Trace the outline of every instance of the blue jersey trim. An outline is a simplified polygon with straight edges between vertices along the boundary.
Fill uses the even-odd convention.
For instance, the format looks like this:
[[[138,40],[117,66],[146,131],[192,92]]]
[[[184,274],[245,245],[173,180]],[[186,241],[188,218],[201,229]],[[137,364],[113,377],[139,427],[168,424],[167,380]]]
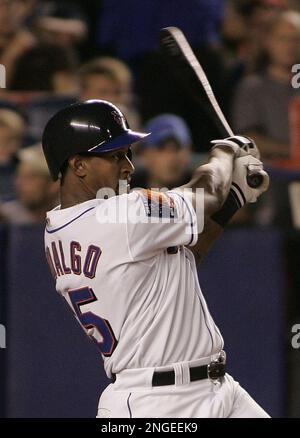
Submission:
[[[90,208],[86,210],[76,217],[67,223],[53,230],[48,230],[46,226],[46,232],[50,234],[54,233],[66,227],[75,221],[88,212],[95,208],[96,207],[90,207]]]

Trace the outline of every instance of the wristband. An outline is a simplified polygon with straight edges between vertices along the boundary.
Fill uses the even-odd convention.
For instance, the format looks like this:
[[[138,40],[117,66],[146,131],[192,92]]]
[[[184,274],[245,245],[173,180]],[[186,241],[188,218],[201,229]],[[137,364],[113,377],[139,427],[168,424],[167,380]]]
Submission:
[[[243,205],[237,195],[233,188],[231,188],[227,198],[221,209],[215,213],[211,216],[211,219],[223,228],[227,225],[230,220],[234,215]]]

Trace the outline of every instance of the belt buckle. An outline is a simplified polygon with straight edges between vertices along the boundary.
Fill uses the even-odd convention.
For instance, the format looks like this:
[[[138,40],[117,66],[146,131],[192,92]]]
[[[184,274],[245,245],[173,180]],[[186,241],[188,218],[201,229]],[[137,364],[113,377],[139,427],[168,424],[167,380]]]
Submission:
[[[221,380],[225,373],[226,357],[226,352],[222,350],[216,359],[210,362],[211,363],[207,365],[207,374],[208,378],[212,383],[216,384],[221,381]]]

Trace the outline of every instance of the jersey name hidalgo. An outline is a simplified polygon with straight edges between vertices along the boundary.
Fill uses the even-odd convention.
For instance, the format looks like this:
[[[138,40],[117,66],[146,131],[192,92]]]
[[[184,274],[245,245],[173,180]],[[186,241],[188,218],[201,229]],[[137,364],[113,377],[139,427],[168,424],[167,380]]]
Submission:
[[[47,223],[45,231],[45,248],[48,264],[56,283],[56,290],[67,301],[78,321],[89,337],[95,342],[103,357],[105,370],[109,377],[125,369],[163,366],[173,363],[194,360],[212,355],[223,348],[223,340],[209,312],[200,288],[194,256],[188,247],[197,243],[197,216],[189,198],[177,189],[164,193],[138,190],[108,199],[95,199],[62,210],[58,207],[47,213]]]

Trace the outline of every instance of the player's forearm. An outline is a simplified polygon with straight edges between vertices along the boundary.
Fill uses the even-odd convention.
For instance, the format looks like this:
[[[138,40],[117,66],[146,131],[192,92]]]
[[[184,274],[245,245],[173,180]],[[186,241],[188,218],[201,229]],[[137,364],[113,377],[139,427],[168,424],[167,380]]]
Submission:
[[[208,164],[212,168],[214,176],[214,189],[218,191],[220,196],[221,206],[226,199],[228,195],[232,180],[232,175],[234,164],[234,160],[235,156],[232,150],[227,151],[220,149],[216,148],[211,151],[210,158]]]
[[[208,163],[200,166],[196,169],[190,182],[180,188],[192,188],[195,193],[198,188],[204,188],[204,209],[205,217],[209,217],[215,212],[219,210],[225,201],[228,195],[231,183],[234,159],[234,154],[230,149],[226,150],[216,148],[211,151],[210,157]]]
[[[225,202],[220,210],[214,213],[211,217],[206,219],[203,233],[198,235],[198,240],[195,246],[191,248],[196,260],[197,265],[201,262],[206,253],[209,251],[213,244],[222,233],[224,228],[239,209],[243,207],[246,203],[251,203],[256,202],[258,197],[268,189],[269,183],[269,177],[263,168],[263,163],[256,158],[250,155],[238,158],[235,161],[234,171],[232,177],[232,186]],[[249,186],[247,178],[248,172],[251,166],[256,168],[256,174],[261,176],[261,182],[259,186],[255,187]]]

